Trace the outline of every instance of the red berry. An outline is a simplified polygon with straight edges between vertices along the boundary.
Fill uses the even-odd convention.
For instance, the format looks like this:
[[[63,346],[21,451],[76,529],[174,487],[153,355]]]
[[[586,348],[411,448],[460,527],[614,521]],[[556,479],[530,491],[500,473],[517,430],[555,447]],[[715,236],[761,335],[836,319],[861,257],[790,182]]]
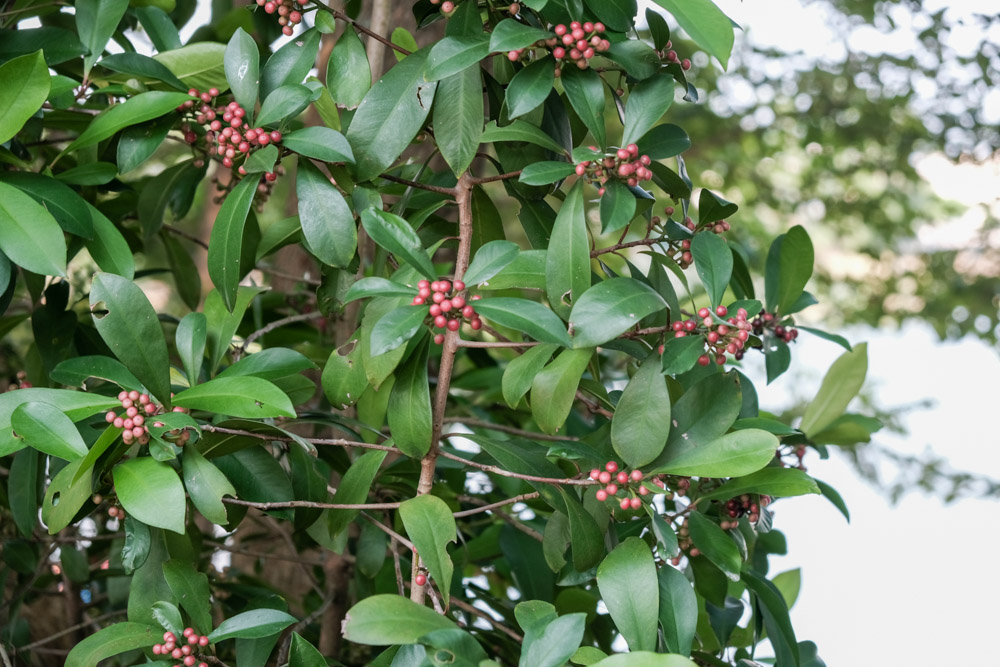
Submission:
[[[459,320],[455,319],[447,321],[447,326],[448,330],[452,331],[456,331],[459,329],[461,324]]]
[[[459,280],[455,280],[453,286],[456,291],[461,291],[465,289],[466,285],[463,281]]]
[[[632,481],[641,481],[644,476],[641,470],[635,469],[631,471],[629,476]]]
[[[603,471],[598,474],[598,479],[601,483],[606,484],[611,481],[611,472]]]
[[[471,319],[475,312],[472,306],[467,305],[462,308],[461,312],[462,316],[467,319]],[[454,299],[453,302],[454,305]]]
[[[434,318],[434,323],[435,327],[440,328],[444,328],[448,323],[448,319],[443,315],[439,315]]]
[[[445,0],[441,5],[441,9],[442,13],[446,14],[450,14],[454,11],[455,7],[454,3],[449,0]]]
[[[482,326],[482,321],[478,318],[474,318],[476,319],[472,319],[470,323],[470,327],[474,330],[479,330]]]
[[[427,577],[422,574],[418,574],[414,579],[414,583],[418,586],[422,586],[426,585],[427,581]]]
[[[627,510],[631,507],[631,502],[629,498],[624,498],[620,501],[619,505],[622,510]]]
[[[194,655],[188,655],[184,658],[183,662],[186,667],[193,667],[197,661]]]
[[[559,24],[555,26],[554,31],[557,36],[561,36],[565,35],[567,31],[567,27],[563,24]]]
[[[436,334],[434,337],[434,343],[439,345],[443,344],[445,338],[445,334]]]
[[[606,501],[608,497],[607,491],[600,489],[595,493],[596,499],[602,502]]]
[[[453,308],[457,309],[461,309],[467,304],[464,298],[460,296],[455,296],[450,300]]]
[[[600,470],[595,468],[596,469],[591,470],[589,476],[590,480],[598,480],[598,479],[600,475]]]
[[[702,366],[707,366],[709,365],[711,361],[708,355],[701,355],[698,359],[698,364]]]
[[[430,282],[425,279],[418,281],[417,285],[418,289],[430,288]]]
[[[716,314],[720,317],[724,317],[728,312],[727,308],[724,306],[720,305],[718,306],[717,306],[715,310]]]
[[[201,636],[198,642],[199,646],[203,647],[208,646],[210,642],[207,636]]]
[[[605,489],[609,495],[613,495],[617,494],[618,490],[619,490],[617,485],[613,483],[606,485]]]
[[[638,510],[642,504],[641,500],[637,497],[633,497],[630,502],[632,510]]]
[[[433,304],[428,309],[429,313],[432,317],[436,317],[442,314],[442,307],[438,304]]]
[[[613,461],[608,461],[605,466],[605,469],[610,473],[614,473],[618,471],[618,466],[617,462]]]
[[[628,474],[624,471],[619,471],[616,476],[616,480],[617,480],[619,484],[627,484],[629,478]]]

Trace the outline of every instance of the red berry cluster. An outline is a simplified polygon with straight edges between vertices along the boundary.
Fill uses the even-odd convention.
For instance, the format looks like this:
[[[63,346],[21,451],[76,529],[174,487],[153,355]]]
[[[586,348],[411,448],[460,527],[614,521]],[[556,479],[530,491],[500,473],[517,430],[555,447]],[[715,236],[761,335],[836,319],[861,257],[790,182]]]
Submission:
[[[726,221],[719,221],[701,224],[696,223],[689,216],[684,219],[682,224],[694,234],[707,231],[717,234],[721,234],[731,229],[730,223]],[[685,239],[680,242],[679,246],[670,245],[673,249],[671,256],[678,264],[681,269],[687,269],[693,262],[693,256],[691,252],[691,239]],[[667,206],[664,211],[669,219],[676,211],[673,206]],[[660,219],[654,216],[653,223],[658,224]]]
[[[256,0],[256,4],[264,9],[267,14],[272,14],[276,13],[279,15],[278,22],[282,27],[282,31],[284,35],[289,36],[293,35],[293,26],[301,22],[302,18],[302,6],[293,0]]]
[[[686,58],[681,60],[675,50],[672,50],[672,41],[668,40],[663,51],[657,52],[661,59],[665,59],[671,63],[679,63],[684,71],[690,70],[692,65],[691,60]]]
[[[709,365],[714,360],[720,366],[726,362],[726,353],[742,358],[741,352],[750,336],[750,325],[747,321],[747,311],[742,308],[738,309],[736,316],[727,318],[726,324],[719,324],[712,316],[712,310],[703,307],[698,312],[698,317],[702,320],[701,327],[696,319],[680,320],[673,322],[671,326],[675,333],[675,338],[687,337],[689,334],[704,335],[709,350],[698,358],[698,363],[703,366]],[[715,308],[714,312],[720,319],[728,314],[728,309],[720,305]]]
[[[117,397],[126,412],[117,415],[114,410],[107,412],[105,418],[107,422],[116,428],[123,428],[122,437],[124,444],[130,444],[134,441],[142,445],[149,443],[149,433],[147,419],[152,416],[163,413],[163,406],[153,403],[149,395],[135,390],[129,391],[122,390]],[[181,447],[188,442],[190,435],[186,429],[179,429],[170,432],[176,439],[176,444]],[[187,408],[175,407],[174,412],[188,412]],[[163,422],[155,422],[154,426],[158,427],[163,426]]]
[[[564,24],[557,24],[553,29],[556,36],[545,40],[540,40],[534,44],[537,47],[550,49],[556,62],[555,75],[560,76],[563,67],[570,63],[581,69],[587,69],[591,59],[601,52],[607,51],[612,44],[600,35],[605,32],[605,26],[599,22],[581,22],[573,21],[568,27]],[[521,60],[524,56],[525,51],[533,47],[508,51],[508,58],[512,63]]]
[[[638,510],[642,504],[640,496],[647,496],[650,491],[646,486],[639,484],[643,479],[644,475],[639,469],[634,469],[630,472],[619,469],[618,463],[614,461],[608,461],[605,465],[603,471],[597,468],[590,471],[589,478],[606,485],[603,489],[599,489],[596,493],[597,500],[603,502],[617,495],[621,492],[626,493],[627,497],[622,498],[619,502],[619,507],[623,510]]]
[[[175,664],[174,667],[193,667],[197,662],[197,667],[208,667],[206,662],[199,662],[195,652],[199,648],[203,648],[209,645],[209,637],[202,635],[198,635],[193,628],[187,627],[182,633],[188,643],[181,646],[174,632],[164,632],[162,644],[154,644],[152,648],[152,654],[167,656],[174,659],[181,660],[181,664]]]
[[[736,528],[740,517],[746,516],[751,523],[756,523],[760,518],[760,511],[762,507],[766,507],[771,501],[769,496],[763,495],[759,497],[759,502],[754,502],[753,498],[748,494],[744,494],[738,497],[730,499],[725,506],[725,513],[731,520],[729,521],[723,520],[720,525],[724,530]]]
[[[463,281],[456,279],[453,283],[447,280],[438,280],[434,281],[420,280],[418,284],[418,294],[413,298],[412,305],[425,305],[429,299],[428,311],[435,327],[452,331],[456,331],[460,328],[462,319],[468,320],[473,330],[479,330],[482,326],[482,322],[472,306],[467,303],[465,298],[459,294],[466,288]],[[435,344],[442,344],[445,337],[443,333],[435,334],[434,340]],[[480,298],[477,294],[469,299],[474,301]]]
[[[648,155],[639,155],[638,146],[633,143],[623,148],[619,148],[614,154],[605,156],[604,159],[583,161],[575,166],[576,175],[601,183],[597,193],[602,196],[605,191],[604,185],[613,177],[624,182],[629,186],[637,186],[640,182],[652,179],[652,171],[648,168],[652,161]],[[591,145],[590,150],[598,150]]]
[[[790,343],[798,338],[798,330],[792,327],[790,323],[782,324],[777,314],[765,311],[752,320],[751,324],[754,334],[761,336],[767,328],[773,331],[773,335],[781,339],[786,343]]]

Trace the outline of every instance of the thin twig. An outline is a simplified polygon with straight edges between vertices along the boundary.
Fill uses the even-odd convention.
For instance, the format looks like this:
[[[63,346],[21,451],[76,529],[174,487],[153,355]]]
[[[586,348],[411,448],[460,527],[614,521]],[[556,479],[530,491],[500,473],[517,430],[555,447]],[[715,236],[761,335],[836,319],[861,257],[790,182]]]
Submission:
[[[125,609],[109,612],[78,624],[61,630],[53,634],[26,645],[17,648],[18,652],[25,652],[55,640],[66,635],[89,626],[94,623],[98,623],[113,617],[126,613]]]
[[[544,441],[578,441],[579,438],[572,436],[552,435],[537,433],[514,427],[490,422],[473,418],[459,417],[446,417],[444,423],[456,423],[464,425],[471,428],[478,428],[506,433],[523,437],[530,439]],[[455,433],[449,437],[461,437],[463,434]],[[470,434],[464,434],[467,437]]]
[[[186,231],[172,225],[167,224],[163,224],[162,227],[164,230],[181,237],[202,247],[203,249],[208,250],[208,244],[204,241],[196,236]]]
[[[398,448],[390,446],[336,438],[307,438],[303,437],[301,439],[314,445],[327,446],[353,447],[367,449],[371,449],[396,453],[401,453]],[[233,429],[205,424],[201,426],[202,431],[243,436],[268,441],[293,442],[296,440],[288,436],[282,436],[263,433],[259,433],[238,429]]]
[[[386,503],[363,503],[357,504],[335,503],[327,503],[308,501],[291,501],[257,502],[227,497],[223,497],[222,502],[229,504],[245,506],[265,511],[277,509],[283,509],[303,507],[307,508],[355,510],[370,509],[374,510],[397,509],[401,504],[400,502]]]
[[[461,511],[453,513],[454,518],[459,518],[493,510],[498,508],[536,498],[540,495],[538,492],[531,492],[496,502],[487,504],[483,504],[474,509]],[[482,502],[481,499],[469,496],[463,496],[459,498],[461,501],[476,504]]]
[[[402,47],[395,44],[385,37],[367,28],[345,14],[320,2],[314,2],[318,8],[328,12],[335,18],[346,22],[352,25],[359,31],[368,36],[373,38],[391,48],[404,55],[411,55],[410,51]]]
[[[317,319],[324,317],[323,313],[319,311],[314,311],[306,313],[301,313],[276,320],[253,332],[246,338],[234,357],[241,357],[250,345],[259,338],[276,329],[289,324]]]
[[[529,341],[524,342],[508,341],[478,341],[459,339],[457,342],[457,347],[474,348],[526,348],[539,345],[539,342]]]
[[[651,246],[662,242],[662,239],[640,239],[640,240],[623,243],[619,243],[608,247],[596,249],[590,252],[590,257],[594,258],[607,253],[613,253],[622,249],[640,246]]]
[[[595,480],[575,478],[555,478],[538,476],[515,473],[493,465],[480,463],[464,458],[443,450],[438,453],[443,457],[469,466],[478,468],[484,471],[507,477],[522,479],[527,481],[559,485],[575,485],[586,486],[600,484]]]
[[[322,285],[322,281],[317,279],[310,278],[305,276],[301,276],[286,272],[267,266],[257,266],[256,269],[264,273],[277,277],[304,283],[311,286],[318,286]]]
[[[494,182],[516,178],[520,176],[522,170],[516,170],[518,171],[509,172],[493,176],[477,178],[472,178],[471,181],[474,185],[479,185]]]
[[[379,176],[386,180],[393,182],[428,191],[446,195],[455,196],[456,192],[455,188],[447,188],[424,183],[417,182],[384,173]]]
[[[364,512],[361,512],[361,516],[363,517],[388,535],[394,540],[402,544],[413,552],[415,549],[413,543],[398,533],[388,526],[382,523],[370,515]]]
[[[268,559],[281,560],[315,566],[323,566],[325,561],[305,558],[297,555],[278,554],[269,552],[259,552],[239,547],[226,545],[223,543],[212,541],[207,542],[214,549],[247,556]]]
[[[511,629],[496,621],[489,615],[473,606],[460,599],[455,597],[451,597],[451,603],[456,607],[485,620],[496,629],[506,634],[514,640],[519,643],[523,641],[523,637]]]

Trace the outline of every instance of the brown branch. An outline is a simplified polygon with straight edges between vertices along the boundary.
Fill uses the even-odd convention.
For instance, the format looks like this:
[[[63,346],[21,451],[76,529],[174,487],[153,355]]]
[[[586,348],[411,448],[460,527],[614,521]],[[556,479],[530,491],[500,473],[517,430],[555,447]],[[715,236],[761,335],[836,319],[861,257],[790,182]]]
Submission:
[[[169,224],[163,224],[162,227],[164,230],[181,237],[200,246],[207,251],[208,249],[208,243],[196,236],[184,230]]]
[[[226,545],[223,543],[213,541],[206,542],[214,549],[247,556],[268,559],[279,560],[315,566],[323,566],[325,561],[314,559],[309,559],[297,555],[279,554],[268,552],[259,552],[239,547]]]
[[[516,178],[520,176],[522,170],[516,170],[518,171],[509,172],[488,177],[474,178],[470,179],[473,185],[479,185],[494,182]]]
[[[600,484],[596,480],[573,478],[555,478],[538,476],[515,473],[493,465],[480,463],[464,458],[443,450],[438,453],[443,457],[488,472],[507,477],[522,479],[527,481],[559,485],[575,485],[586,486]]]
[[[315,311],[307,313],[301,313],[276,320],[257,330],[248,335],[235,355],[237,359],[242,356],[250,345],[259,338],[276,329],[289,324],[317,319],[324,317],[323,313],[319,311]]]
[[[480,504],[477,508],[469,510],[465,510],[453,513],[454,518],[459,518],[493,510],[497,508],[536,498],[540,495],[538,492],[531,492],[496,502],[487,504]],[[484,502],[480,499],[472,496],[460,496],[459,501],[477,504]]]
[[[619,243],[608,247],[595,249],[590,252],[590,257],[594,258],[604,254],[617,252],[617,251],[622,249],[640,246],[653,246],[664,241],[661,239],[640,239],[640,240],[623,243]]]
[[[415,548],[412,542],[398,533],[388,526],[378,521],[378,520],[364,512],[361,512],[361,516],[363,517],[388,535],[394,540],[402,544],[413,552]]]
[[[223,497],[221,501],[228,504],[239,505],[254,508],[264,511],[275,509],[295,508],[299,507],[325,509],[334,509],[357,510],[370,509],[375,510],[396,509],[402,504],[398,502],[388,503],[364,503],[356,504],[334,503],[327,503],[308,501],[291,501],[257,502],[227,497]]]
[[[486,341],[476,341],[460,339],[457,342],[457,347],[474,348],[525,348],[539,345],[539,343],[531,341],[526,342],[506,341],[498,341],[494,342]]]
[[[366,449],[372,449],[396,453],[401,453],[399,449],[391,446],[334,438],[330,439],[316,438],[304,438],[300,439],[315,445],[328,446],[355,447]],[[201,426],[202,431],[249,437],[266,441],[295,442],[292,437],[259,433],[238,429],[233,429],[206,424]]]
[[[519,643],[523,641],[523,637],[514,631],[495,620],[488,614],[461,599],[455,597],[451,597],[451,604],[458,608],[484,620],[496,629],[506,634],[514,640]]]
[[[578,441],[579,437],[571,436],[551,435],[533,432],[518,428],[494,423],[472,418],[460,417],[446,417],[444,423],[458,423],[473,428],[479,428],[501,432],[542,441]],[[470,434],[452,433],[448,437],[458,437],[467,436]]]
[[[320,9],[328,12],[335,18],[343,21],[353,26],[359,31],[404,55],[411,55],[410,51],[393,43],[385,37],[367,28],[345,14],[320,2],[313,3]]]
[[[78,624],[71,627],[65,628],[53,634],[26,645],[17,648],[17,652],[26,652],[40,646],[48,643],[66,635],[94,624],[114,617],[126,613],[126,609],[122,609],[106,613]]]
[[[379,177],[389,181],[432,192],[453,196],[457,193],[455,188],[448,188],[422,183],[383,173]]]
[[[322,285],[322,281],[317,279],[310,278],[289,273],[267,266],[256,266],[255,269],[265,273],[277,277],[304,283],[313,286],[318,286]]]

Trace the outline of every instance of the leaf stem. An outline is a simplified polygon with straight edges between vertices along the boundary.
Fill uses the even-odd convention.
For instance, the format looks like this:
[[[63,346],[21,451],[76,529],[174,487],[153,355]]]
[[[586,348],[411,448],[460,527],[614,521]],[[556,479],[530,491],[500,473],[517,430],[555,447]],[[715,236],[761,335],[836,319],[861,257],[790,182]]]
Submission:
[[[351,25],[359,31],[404,55],[411,55],[410,51],[402,47],[395,44],[385,37],[369,29],[345,14],[318,1],[314,3],[318,9],[321,9],[329,13],[336,19],[341,20]]]

